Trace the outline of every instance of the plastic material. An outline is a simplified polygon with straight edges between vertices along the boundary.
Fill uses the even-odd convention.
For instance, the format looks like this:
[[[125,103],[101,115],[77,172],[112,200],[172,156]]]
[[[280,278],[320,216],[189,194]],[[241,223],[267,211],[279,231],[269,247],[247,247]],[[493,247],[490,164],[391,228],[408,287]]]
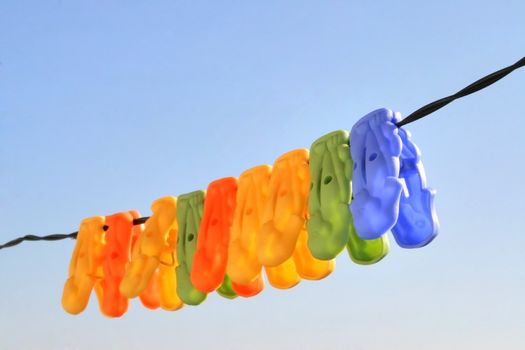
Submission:
[[[177,293],[184,303],[190,305],[197,305],[203,302],[206,298],[207,294],[199,290],[192,284],[190,275],[191,273],[194,255],[196,250],[200,224],[202,219],[205,196],[205,191],[196,191],[179,196],[178,207],[177,220],[179,224],[179,237],[177,245],[177,256],[179,260],[179,264],[176,269],[177,279]]]
[[[95,216],[83,220],[80,225],[75,246],[69,266],[68,278],[65,283],[62,298],[62,305],[65,311],[72,314],[77,314],[83,311],[88,304],[91,293],[95,284],[103,278],[103,263],[104,231],[105,217],[101,216]]]
[[[308,234],[305,227],[301,231],[298,238],[296,248],[294,252],[293,257],[297,272],[301,278],[312,280],[319,280],[329,275],[335,269],[335,260],[320,260],[315,258],[312,254],[307,244]]]
[[[144,231],[137,241],[137,248],[133,252],[132,258],[120,287],[121,292],[130,298],[134,297],[142,293],[148,286],[158,268],[158,278],[161,307],[167,310],[176,310],[183,306],[182,302],[176,293],[177,283],[175,272],[175,267],[177,263],[177,258],[175,247],[178,232],[177,217],[177,199],[171,196],[167,196],[154,201],[152,205],[152,215],[146,222]]]
[[[431,242],[437,234],[439,225],[436,213],[434,207],[434,201],[435,191],[428,188],[426,184],[426,177],[423,165],[421,161],[421,154],[418,148],[411,139],[410,133],[400,127],[398,131],[401,138],[403,146],[400,158],[400,179],[404,180],[407,189],[401,194],[400,203],[399,216],[397,222],[392,231],[399,246],[406,248],[415,248],[424,246]]]
[[[349,135],[347,131],[339,130],[328,134],[318,139],[312,144],[310,158],[310,166],[311,182],[308,203],[310,217],[307,223],[308,231],[308,245],[314,257],[325,260],[332,259],[340,253],[342,249],[346,246],[352,260],[360,264],[372,264],[382,259],[388,252],[389,247],[386,236],[373,240],[363,240],[356,234],[349,206],[352,196],[352,161],[349,150]]]
[[[238,294],[244,296],[253,296],[260,292],[264,286],[261,276],[262,265],[257,258],[256,249],[256,236],[261,226],[261,221],[262,211],[268,196],[269,182],[271,174],[271,166],[267,165],[261,165],[245,171],[239,176],[238,188],[230,241],[229,246],[229,256],[227,264],[227,273],[232,281],[232,285]],[[253,288],[246,287],[249,283]]]
[[[257,256],[260,262],[266,267],[274,267],[283,263],[293,255],[299,234],[305,223],[307,210],[307,199],[310,180],[308,164],[308,149],[297,149],[281,156],[275,161],[269,185],[269,197],[264,208],[262,228],[256,238]]]
[[[238,296],[234,289],[232,285],[231,280],[228,275],[225,275],[222,283],[218,289],[217,287],[217,293],[223,297],[229,299],[234,299]]]
[[[108,228],[105,234],[105,245],[102,252],[103,262],[103,279],[95,287],[100,303],[100,309],[103,314],[110,317],[120,317],[128,310],[128,298],[120,293],[119,286],[124,276],[126,267],[130,259],[130,249],[133,230],[133,221],[134,217],[131,212],[121,212],[106,217],[105,223]]]
[[[149,281],[147,287],[139,294],[139,298],[143,306],[149,309],[154,310],[160,307],[161,303],[160,298],[159,275],[157,270],[152,276]],[[143,233],[145,224],[143,224],[133,226],[133,231],[131,241],[131,256],[137,255],[138,244],[139,238]],[[139,218],[140,214],[135,211],[131,211],[134,219]]]
[[[288,289],[293,287],[297,285],[301,280],[301,279],[297,271],[293,256],[286,260],[286,261],[279,265],[274,267],[265,267],[267,277],[269,282],[274,288],[283,289]]]
[[[228,247],[235,206],[237,187],[237,179],[233,177],[227,177],[211,182],[207,189],[203,215],[199,230],[197,242],[197,246],[193,261],[191,273],[191,281],[194,286],[201,291],[208,293],[213,291],[219,287],[225,278],[228,255]]]
[[[230,280],[233,291],[239,296],[246,297],[252,297],[260,293],[264,288],[264,282],[261,276],[257,278],[253,282],[246,284],[239,284],[234,282]]]
[[[354,199],[350,205],[354,220],[355,227],[359,236],[365,239],[374,239],[382,236],[392,229],[396,223],[399,213],[399,201],[404,186],[399,178],[400,164],[399,158],[402,147],[402,141],[398,134],[398,129],[395,124],[398,120],[397,116],[391,111],[386,109],[378,109],[361,118],[353,127],[350,136],[351,155],[354,162],[353,187],[354,193]]]
[[[362,238],[371,239],[379,237],[391,230],[398,244],[406,248],[414,248],[426,245],[437,235],[438,223],[433,204],[434,192],[427,187],[424,168],[420,158],[420,151],[411,139],[409,132],[394,125],[400,121],[400,115],[386,109],[379,109],[360,119],[353,128],[350,139],[352,157],[354,161],[354,200],[350,206],[355,222],[357,232]]]
[[[307,222],[308,234],[308,245],[313,256],[319,259],[327,260],[335,258],[346,246],[351,235],[352,217],[349,209],[352,193],[351,183],[352,177],[352,162],[349,150],[349,132],[342,130],[338,130],[323,136],[315,141],[310,148],[310,175],[311,179],[310,192],[308,200],[309,218]]]

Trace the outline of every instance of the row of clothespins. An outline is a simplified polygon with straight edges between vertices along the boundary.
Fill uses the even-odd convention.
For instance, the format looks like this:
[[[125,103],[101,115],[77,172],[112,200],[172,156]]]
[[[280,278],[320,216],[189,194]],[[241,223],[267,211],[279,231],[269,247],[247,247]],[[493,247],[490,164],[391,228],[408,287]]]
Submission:
[[[276,288],[286,289],[297,285],[301,279],[319,280],[330,274],[335,266],[335,257],[346,248],[352,260],[359,264],[372,264],[382,259],[389,251],[387,232],[391,230],[398,244],[407,248],[421,247],[429,243],[437,234],[438,224],[433,204],[434,192],[427,188],[419,150],[411,140],[408,132],[395,126],[400,116],[387,109],[379,109],[365,116],[354,125],[350,134],[346,131],[335,131],[316,140],[310,148],[291,151],[278,158],[272,166],[262,165],[246,170],[239,178],[229,177],[210,182],[206,191],[197,191],[174,197],[164,197],[152,202],[152,216],[143,224],[134,225],[134,220],[141,216],[136,210],[107,216],[96,216],[82,220],[62,297],[62,304],[67,313],[78,314],[84,310],[94,288],[103,314],[110,317],[119,317],[127,311],[129,298],[139,297],[145,307],[177,310],[185,304],[198,306],[213,290],[227,298],[255,296],[265,288],[261,272],[264,268],[269,283]]]

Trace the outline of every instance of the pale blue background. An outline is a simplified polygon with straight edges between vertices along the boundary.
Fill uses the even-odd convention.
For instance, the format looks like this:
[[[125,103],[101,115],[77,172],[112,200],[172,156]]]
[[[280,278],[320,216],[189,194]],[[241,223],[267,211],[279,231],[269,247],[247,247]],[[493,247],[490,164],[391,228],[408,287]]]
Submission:
[[[280,154],[297,147],[307,147],[318,137],[337,128],[350,128],[359,117],[383,105],[407,114],[426,103],[458,90],[483,75],[514,62],[525,54],[525,4],[522,0],[480,1],[147,1],[36,1],[2,0],[0,4],[0,236],[2,242],[22,234],[68,233],[75,230],[83,217],[136,208],[149,215],[149,204],[157,197],[205,188],[208,182],[275,159]],[[477,94],[457,102],[409,127],[422,151],[430,185],[438,190],[436,204],[441,223],[440,235],[429,247],[410,251],[393,246],[391,254],[376,266],[355,266],[344,253],[338,259],[336,272],[321,282],[305,282],[288,292],[269,289],[252,299],[230,301],[213,295],[200,307],[188,307],[176,313],[146,310],[135,301],[124,318],[112,321],[100,315],[94,298],[85,313],[73,318],[61,310],[60,297],[74,241],[26,244],[0,252],[0,349],[158,349],[321,349],[525,349],[525,256],[524,249],[525,69]]]

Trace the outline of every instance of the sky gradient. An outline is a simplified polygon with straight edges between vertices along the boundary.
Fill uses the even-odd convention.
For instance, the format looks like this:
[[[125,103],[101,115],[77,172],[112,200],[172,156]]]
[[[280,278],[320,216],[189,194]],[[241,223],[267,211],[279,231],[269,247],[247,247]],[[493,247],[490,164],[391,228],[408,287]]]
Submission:
[[[205,188],[211,180],[238,174],[255,165],[273,162],[280,154],[298,147],[308,147],[317,138],[336,129],[350,129],[357,119],[376,108],[387,107],[406,115],[428,102],[454,92],[482,76],[518,60],[525,54],[525,3],[521,0],[481,1],[259,1],[44,1],[7,0],[0,2],[0,242],[25,234],[69,233],[76,230],[82,218],[136,208],[147,216],[153,199]],[[268,287],[257,298],[228,300],[212,294],[200,307],[187,307],[177,312],[149,311],[134,300],[124,318],[113,320],[101,316],[94,297],[84,314],[74,317],[62,311],[60,300],[74,241],[27,243],[0,252],[0,349],[170,349],[181,348],[250,349],[523,349],[525,345],[525,238],[523,220],[525,209],[523,177],[525,170],[525,70],[515,72],[488,89],[454,103],[408,127],[422,152],[429,185],[437,190],[436,207],[441,226],[439,236],[427,248],[403,250],[393,243],[389,256],[373,266],[354,265],[345,252],[338,257],[336,271],[320,282],[304,282],[285,292]]]

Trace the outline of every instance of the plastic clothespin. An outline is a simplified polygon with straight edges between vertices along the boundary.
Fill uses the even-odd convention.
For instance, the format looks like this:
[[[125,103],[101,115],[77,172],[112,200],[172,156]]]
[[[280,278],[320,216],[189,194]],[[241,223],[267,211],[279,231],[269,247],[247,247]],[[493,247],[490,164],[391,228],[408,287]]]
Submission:
[[[193,258],[191,273],[191,281],[194,287],[205,293],[209,293],[219,288],[224,280],[226,283],[222,290],[224,294],[230,296],[227,292],[229,279],[225,281],[226,267],[228,256],[228,246],[230,238],[230,232],[234,213],[237,188],[237,179],[234,177],[227,177],[211,182],[208,186],[206,193],[206,198],[204,204],[204,211],[198,235],[195,254]]]
[[[179,196],[178,207],[177,220],[179,224],[179,237],[177,245],[177,255],[179,263],[176,269],[177,279],[177,293],[184,303],[190,305],[197,305],[203,302],[206,298],[207,294],[199,290],[192,284],[190,276],[194,257],[196,250],[200,224],[202,219],[205,196],[205,191],[196,191]]]
[[[254,295],[260,292],[264,286],[261,275],[262,265],[257,258],[256,247],[256,236],[261,226],[261,221],[262,211],[268,196],[269,181],[271,176],[271,166],[267,165],[260,165],[247,170],[240,175],[238,185],[234,215],[228,252],[227,273],[231,280],[233,287],[239,295],[248,296],[247,294]],[[250,293],[249,292],[252,288],[245,290],[240,286],[252,285],[257,288]]]
[[[431,242],[437,236],[439,225],[437,216],[434,206],[434,201],[435,191],[427,187],[425,170],[421,161],[421,154],[419,148],[415,145],[411,139],[411,134],[403,128],[399,128],[398,131],[402,141],[403,146],[400,158],[400,179],[404,181],[406,190],[402,194],[400,200],[399,215],[396,225],[392,228],[392,232],[399,246],[406,248],[416,248],[424,246]]]
[[[105,235],[105,244],[102,251],[103,265],[103,278],[95,285],[95,289],[100,302],[100,309],[103,314],[109,317],[119,317],[126,313],[128,306],[128,298],[120,293],[119,286],[124,276],[126,267],[130,259],[130,251],[133,228],[133,224],[134,216],[132,212],[121,212],[106,217],[105,223],[107,227]]]
[[[272,167],[268,165],[260,165],[247,170],[240,175],[238,185],[236,203],[229,247],[229,256],[227,266],[227,272],[232,282],[232,287],[239,296],[250,297],[258,294],[265,286],[261,275],[262,265],[257,256],[256,238],[261,229],[263,212],[269,197],[269,189]],[[273,287],[284,289],[293,287],[301,280],[297,272],[293,258],[289,257],[284,265],[266,269],[269,282]]]
[[[308,201],[309,218],[307,222],[308,234],[308,245],[314,257],[325,260],[334,259],[346,246],[351,235],[352,217],[348,206],[351,200],[352,163],[349,150],[349,132],[342,130],[338,130],[323,136],[315,141],[310,148],[310,158],[309,165],[311,181],[310,190]]]
[[[402,148],[402,142],[398,134],[398,129],[395,123],[397,119],[392,111],[385,109],[378,109],[361,118],[352,128],[350,136],[350,151],[354,163],[353,182],[354,198],[350,206],[354,219],[355,227],[359,236],[365,239],[373,239],[383,236],[396,224],[399,213],[399,201],[403,189],[403,185],[399,178],[400,163],[399,158]]]
[[[133,252],[132,258],[120,287],[120,291],[130,298],[137,296],[147,289],[151,279],[158,273],[158,282],[160,306],[167,310],[177,310],[184,305],[176,293],[177,285],[175,270],[177,263],[177,256],[175,249],[178,231],[177,220],[177,198],[169,196],[155,200],[152,205],[152,215],[147,221],[143,232],[139,237]]]
[[[103,278],[103,262],[104,234],[105,217],[101,216],[94,216],[83,220],[80,225],[75,246],[72,255],[69,267],[68,278],[64,286],[62,298],[62,305],[65,311],[72,314],[78,314],[84,310],[88,304],[91,292],[97,282]]]
[[[400,119],[400,114],[386,109],[379,109],[368,114],[359,120],[352,129],[350,140],[352,157],[354,161],[354,200],[350,206],[353,214],[358,235],[366,239],[377,238],[392,230],[395,238],[400,246],[410,248],[420,247],[429,243],[437,234],[438,223],[433,204],[433,191],[426,187],[426,178],[419,151],[405,130],[396,126]]]
[[[308,149],[298,149],[284,154],[275,161],[273,168],[269,186],[269,195],[263,213],[261,230],[256,237],[257,255],[260,262],[266,267],[274,267],[283,263],[293,255],[299,235],[306,221],[305,213],[310,180],[308,164]]]
[[[148,283],[147,287],[138,296],[143,306],[149,309],[153,310],[157,309],[161,306],[160,297],[159,277],[158,268],[153,274]],[[131,256],[137,256],[139,247],[137,243],[142,235],[144,230],[144,223],[139,225],[135,225],[133,228],[131,240]],[[141,217],[139,213],[135,211],[131,211],[134,219]]]

